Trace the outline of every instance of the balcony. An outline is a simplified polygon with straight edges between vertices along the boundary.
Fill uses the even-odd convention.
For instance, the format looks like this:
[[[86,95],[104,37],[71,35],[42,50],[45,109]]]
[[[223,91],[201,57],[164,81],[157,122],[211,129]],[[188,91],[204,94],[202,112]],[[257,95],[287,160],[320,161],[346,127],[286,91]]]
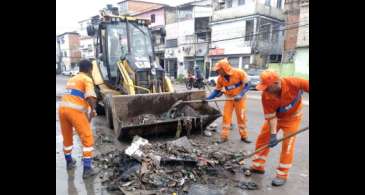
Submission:
[[[266,16],[283,20],[285,19],[285,15],[283,14],[283,10],[275,7],[264,6],[266,5],[259,3],[255,2],[257,3],[248,3],[244,5],[236,7],[221,9],[223,10],[218,10],[213,12],[212,22],[241,17],[257,14],[265,15]]]

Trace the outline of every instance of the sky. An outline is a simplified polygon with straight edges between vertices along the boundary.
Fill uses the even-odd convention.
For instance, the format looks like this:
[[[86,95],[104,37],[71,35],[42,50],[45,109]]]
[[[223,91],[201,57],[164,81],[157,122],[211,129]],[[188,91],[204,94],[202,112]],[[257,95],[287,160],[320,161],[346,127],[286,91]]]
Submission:
[[[65,32],[68,32],[77,30],[79,26],[78,21],[90,18],[92,16],[97,15],[102,8],[106,7],[106,4],[111,4],[115,5],[123,0],[56,0],[56,34],[61,34]],[[143,0],[150,2],[167,4],[173,6],[193,1],[194,0]]]

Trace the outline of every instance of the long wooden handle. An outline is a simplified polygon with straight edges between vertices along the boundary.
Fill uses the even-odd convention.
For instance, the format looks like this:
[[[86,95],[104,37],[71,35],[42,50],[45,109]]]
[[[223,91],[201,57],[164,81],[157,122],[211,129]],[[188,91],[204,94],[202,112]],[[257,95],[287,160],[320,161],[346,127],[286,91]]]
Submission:
[[[309,129],[309,126],[308,126],[306,127],[305,127],[285,137],[283,137],[277,140],[277,143],[279,143],[286,139],[287,139],[296,135],[305,131]],[[269,147],[269,144],[267,144],[253,152],[252,153],[242,157],[244,158],[242,159],[246,159],[249,158],[253,156],[259,152]]]
[[[235,99],[231,98],[227,98],[225,99],[218,99],[204,100],[195,100],[183,101],[180,103],[198,103],[206,101],[204,102],[210,102],[225,101],[231,101]]]

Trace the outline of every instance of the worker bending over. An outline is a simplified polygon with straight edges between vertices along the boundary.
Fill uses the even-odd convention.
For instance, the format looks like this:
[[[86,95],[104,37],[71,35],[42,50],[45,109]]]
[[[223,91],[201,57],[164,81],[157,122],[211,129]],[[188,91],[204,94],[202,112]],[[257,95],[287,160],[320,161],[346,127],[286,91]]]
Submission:
[[[263,125],[260,133],[256,141],[256,150],[269,143],[271,148],[277,145],[277,132],[282,129],[284,137],[297,131],[300,126],[300,124],[302,117],[302,93],[304,91],[309,93],[309,81],[304,79],[293,77],[280,78],[277,73],[271,70],[264,70],[260,76],[260,82],[257,86],[256,89],[262,91],[262,102],[265,119],[265,123]],[[295,136],[283,141],[280,158],[280,163],[276,171],[276,178],[272,181],[272,185],[276,186],[280,186],[285,184],[288,177],[289,168],[291,167],[294,155]],[[254,156],[251,168],[250,168],[253,173],[264,174],[264,166],[270,149],[268,148],[258,153]]]

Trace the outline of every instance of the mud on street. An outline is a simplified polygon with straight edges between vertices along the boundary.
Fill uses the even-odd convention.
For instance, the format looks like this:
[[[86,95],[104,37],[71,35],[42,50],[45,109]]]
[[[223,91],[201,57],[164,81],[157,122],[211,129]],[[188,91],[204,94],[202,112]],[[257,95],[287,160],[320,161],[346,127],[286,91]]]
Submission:
[[[209,137],[199,132],[188,137],[182,137],[177,140],[173,137],[163,137],[159,136],[143,137],[148,144],[138,148],[145,156],[140,158],[137,156],[131,157],[125,154],[124,150],[133,145],[138,139],[122,142],[118,141],[112,130],[108,128],[104,116],[97,116],[92,122],[95,143],[94,158],[94,165],[102,170],[96,178],[86,180],[82,180],[82,156],[80,140],[75,132],[74,137],[74,144],[73,155],[77,161],[77,168],[72,172],[67,172],[62,149],[62,138],[59,127],[58,114],[56,110],[56,194],[171,194],[175,192],[179,194],[288,194],[304,195],[309,193],[309,152],[308,131],[297,136],[294,162],[289,174],[289,179],[286,185],[279,187],[271,187],[271,181],[275,174],[275,170],[279,162],[280,144],[270,152],[266,166],[266,173],[262,175],[252,175],[248,177],[243,174],[242,166],[251,164],[251,160],[240,161],[242,154],[252,152],[254,148],[254,143],[246,144],[240,141],[238,131],[235,126],[230,132],[230,141],[217,145],[222,117],[216,119],[217,128],[212,128],[209,132],[213,135]],[[254,142],[264,121],[260,99],[249,97],[247,101],[247,110],[249,137]],[[58,98],[66,80],[61,76],[57,76],[56,108],[59,102]],[[304,115],[301,127],[307,126],[309,122],[309,107],[304,105]],[[183,86],[176,86],[176,90],[185,90]],[[260,94],[255,91],[250,91],[255,97]],[[224,102],[220,102],[219,106],[222,110]],[[210,103],[212,107],[216,107],[215,103]],[[234,125],[236,120],[233,116]]]

